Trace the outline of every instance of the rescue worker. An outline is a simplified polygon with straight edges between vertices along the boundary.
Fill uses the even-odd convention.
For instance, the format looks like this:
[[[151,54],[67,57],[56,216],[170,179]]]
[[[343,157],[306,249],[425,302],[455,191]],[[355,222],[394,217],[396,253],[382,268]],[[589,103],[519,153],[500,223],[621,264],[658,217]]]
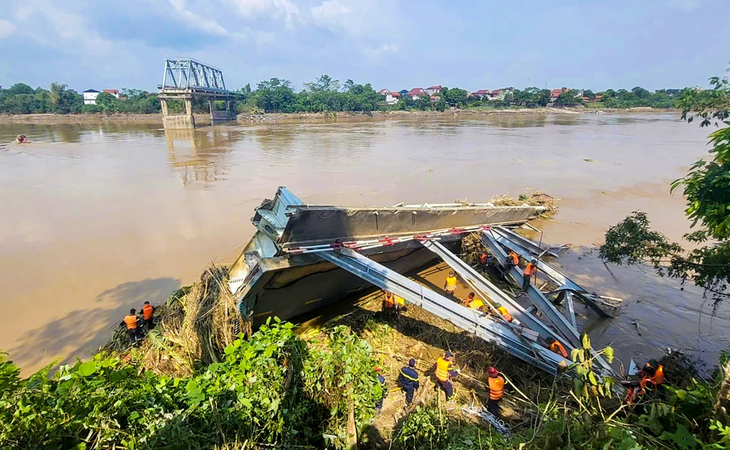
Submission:
[[[385,291],[382,306],[382,311],[388,316],[392,315],[395,311],[396,305],[395,295],[389,291]]]
[[[482,311],[484,306],[484,302],[480,299],[475,298],[475,293],[471,291],[464,300],[464,306],[478,311]]]
[[[412,403],[415,391],[419,388],[418,373],[415,368],[416,363],[415,359],[411,358],[408,363],[408,366],[401,368],[398,379],[398,383],[404,391],[405,395],[406,405],[410,405]]]
[[[487,403],[487,408],[490,413],[499,418],[500,416],[500,410],[499,403],[503,397],[505,388],[511,391],[513,387],[507,384],[505,377],[494,367],[488,367],[488,379],[489,399]]]
[[[406,310],[406,304],[405,299],[397,295],[393,294],[395,302],[395,310],[398,317],[400,317],[401,312]]]
[[[120,324],[126,326],[130,342],[131,345],[135,344],[139,338],[138,326],[138,322],[136,314],[136,311],[133,307],[130,311],[129,315],[125,316],[123,320]]]
[[[664,377],[663,366],[659,364],[656,360],[653,359],[645,364],[644,368],[642,368],[642,372],[645,374],[649,372],[652,372],[652,368],[657,368],[653,371],[654,374],[651,378],[650,382],[656,386],[662,385],[664,382]]]
[[[25,135],[18,135],[15,140],[15,143],[18,144],[27,143],[31,143]]]
[[[386,381],[382,374],[382,369],[379,367],[375,367],[374,369],[377,374],[377,378],[380,385],[382,389],[382,394],[380,398],[376,403],[376,409],[379,414],[382,409],[384,399],[387,394],[387,390]]]
[[[555,353],[560,355],[565,358],[568,358],[569,355],[563,345],[553,337],[549,337],[545,340],[548,344],[548,348]]]
[[[536,274],[537,268],[537,261],[538,260],[534,259],[528,263],[524,270],[523,275],[523,284],[522,288],[526,292],[530,284],[530,280],[532,276]]]
[[[507,256],[506,263],[508,271],[512,268],[518,266],[519,266],[519,257],[516,252],[512,251],[511,250]]]
[[[513,322],[513,317],[510,313],[502,304],[498,303],[495,306],[495,307],[507,322]]]
[[[454,272],[450,271],[446,279],[444,287],[445,294],[447,298],[453,299],[456,290],[457,284],[457,279]]]
[[[434,366],[435,370],[435,374],[440,386],[445,391],[447,402],[453,394],[453,386],[450,379],[458,375],[458,371],[454,371],[452,364],[453,355],[450,351],[446,351],[444,357],[439,357]]]
[[[481,252],[478,259],[480,268],[485,272],[487,271],[489,259],[490,259],[486,252]]]
[[[155,308],[148,302],[150,301],[145,301],[142,310],[142,323],[146,326],[148,330],[154,328],[154,316]]]

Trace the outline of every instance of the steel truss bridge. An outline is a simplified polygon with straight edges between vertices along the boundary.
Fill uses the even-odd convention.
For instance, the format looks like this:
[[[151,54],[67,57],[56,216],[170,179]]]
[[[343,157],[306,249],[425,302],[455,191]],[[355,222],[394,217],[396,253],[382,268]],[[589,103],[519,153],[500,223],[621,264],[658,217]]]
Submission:
[[[209,103],[212,123],[235,119],[236,113],[231,108],[231,101],[240,95],[227,89],[225,83],[222,70],[191,58],[168,58],[165,62],[165,66],[162,84],[158,85],[158,98],[161,104],[164,125],[166,129],[195,128],[195,123],[192,111],[192,97],[203,97],[208,99]],[[167,101],[183,101],[186,111],[182,114],[170,114]],[[225,101],[226,109],[221,111],[215,109],[214,102],[217,100]]]

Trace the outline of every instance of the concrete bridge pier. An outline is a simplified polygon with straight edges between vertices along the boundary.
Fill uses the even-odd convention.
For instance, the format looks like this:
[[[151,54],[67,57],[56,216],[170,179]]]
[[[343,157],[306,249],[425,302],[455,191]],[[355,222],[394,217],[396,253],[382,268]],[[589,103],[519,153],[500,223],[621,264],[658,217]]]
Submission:
[[[225,100],[226,110],[215,110],[215,99],[210,99],[209,101],[211,120],[213,124],[221,122],[236,120],[237,116],[236,111],[231,111],[231,100]]]
[[[188,97],[183,97],[175,99],[169,98],[160,98],[164,129],[195,129],[195,122],[192,110],[192,96]],[[170,114],[167,102],[170,100],[182,100],[185,109],[184,113],[178,114]]]

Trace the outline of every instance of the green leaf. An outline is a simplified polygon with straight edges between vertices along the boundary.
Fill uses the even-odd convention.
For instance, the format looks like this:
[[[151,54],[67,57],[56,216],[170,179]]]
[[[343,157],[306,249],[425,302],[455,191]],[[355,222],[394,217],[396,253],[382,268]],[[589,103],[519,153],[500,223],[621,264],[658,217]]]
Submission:
[[[598,385],[598,380],[596,376],[593,372],[589,372],[588,374],[588,378],[592,385]]]
[[[583,349],[589,350],[591,349],[591,345],[590,338],[587,334],[584,333],[582,337],[582,343]]]
[[[80,376],[84,377],[89,376],[95,373],[97,369],[96,364],[94,361],[87,361],[79,366],[77,372]]]
[[[614,358],[614,349],[611,347],[605,347],[603,351],[605,356],[608,363],[612,363]]]

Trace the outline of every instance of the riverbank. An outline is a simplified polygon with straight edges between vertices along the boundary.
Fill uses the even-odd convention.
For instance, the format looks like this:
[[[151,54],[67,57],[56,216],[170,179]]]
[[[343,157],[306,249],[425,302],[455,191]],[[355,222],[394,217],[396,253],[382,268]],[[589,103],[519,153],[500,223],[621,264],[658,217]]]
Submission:
[[[249,123],[288,123],[334,121],[359,121],[413,118],[435,118],[516,115],[566,115],[608,113],[644,113],[677,112],[669,109],[641,108],[617,109],[580,107],[578,108],[512,108],[502,109],[486,108],[454,109],[443,111],[383,111],[349,112],[299,113],[264,113],[260,114],[242,113],[238,115],[237,122],[242,124]],[[32,114],[0,115],[0,123],[37,124],[92,124],[110,122],[162,123],[161,113],[149,114]],[[210,124],[211,120],[209,114],[194,114],[196,123],[200,125]]]

